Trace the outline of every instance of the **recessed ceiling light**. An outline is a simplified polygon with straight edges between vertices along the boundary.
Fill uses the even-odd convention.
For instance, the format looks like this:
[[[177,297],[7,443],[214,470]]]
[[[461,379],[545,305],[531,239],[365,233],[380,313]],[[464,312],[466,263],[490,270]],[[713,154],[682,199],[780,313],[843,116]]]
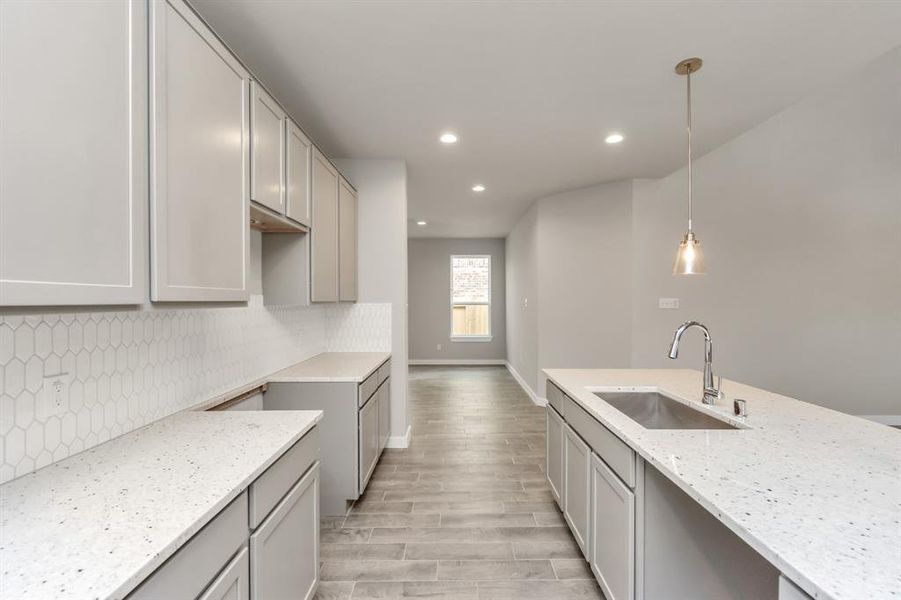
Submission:
[[[624,136],[619,133],[610,133],[605,139],[606,144],[618,144],[624,140]]]
[[[472,191],[477,192],[482,192],[486,189],[484,185],[480,184],[477,184],[472,187]]]
[[[439,139],[442,143],[447,144],[452,144],[457,143],[458,139],[457,135],[451,132],[446,132],[442,134]]]
[[[427,224],[427,222],[425,221],[420,220],[419,222],[418,220],[416,224],[419,226],[426,226]]]

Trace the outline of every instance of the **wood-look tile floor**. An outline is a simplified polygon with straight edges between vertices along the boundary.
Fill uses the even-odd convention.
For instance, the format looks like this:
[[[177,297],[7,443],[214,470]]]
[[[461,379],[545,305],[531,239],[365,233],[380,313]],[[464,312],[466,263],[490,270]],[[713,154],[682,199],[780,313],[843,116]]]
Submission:
[[[545,476],[545,410],[534,405],[504,367],[410,367],[410,412],[414,437],[408,450],[386,449],[364,495],[345,518],[324,520],[321,535],[322,582],[316,598],[320,600],[415,598],[450,600],[600,599],[604,598],[551,496]]]

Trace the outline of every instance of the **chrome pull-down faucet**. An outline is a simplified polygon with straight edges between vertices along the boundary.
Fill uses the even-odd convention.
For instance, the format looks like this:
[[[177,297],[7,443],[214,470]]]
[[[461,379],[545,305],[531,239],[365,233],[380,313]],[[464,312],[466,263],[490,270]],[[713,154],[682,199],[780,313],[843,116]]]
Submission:
[[[669,354],[669,359],[675,359],[678,357],[680,341],[683,334],[689,329],[694,327],[698,328],[703,332],[705,339],[705,359],[703,381],[703,391],[702,402],[705,404],[715,404],[717,399],[721,397],[721,392],[720,385],[715,385],[712,369],[712,341],[708,329],[702,323],[695,321],[688,321],[679,326],[674,335]]]

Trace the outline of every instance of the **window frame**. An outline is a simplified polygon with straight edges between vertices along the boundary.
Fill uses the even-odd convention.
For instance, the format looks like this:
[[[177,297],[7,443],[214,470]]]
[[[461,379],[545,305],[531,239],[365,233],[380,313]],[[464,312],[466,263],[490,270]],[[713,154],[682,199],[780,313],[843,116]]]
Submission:
[[[451,254],[449,261],[449,308],[448,312],[449,318],[449,338],[451,342],[489,342],[493,340],[492,331],[492,289],[493,277],[492,256],[489,254]],[[454,302],[454,258],[484,258],[488,260],[488,298],[487,302],[471,302],[464,304]],[[455,335],[453,328],[453,311],[455,306],[470,306],[468,305],[488,306],[488,334],[470,335]]]

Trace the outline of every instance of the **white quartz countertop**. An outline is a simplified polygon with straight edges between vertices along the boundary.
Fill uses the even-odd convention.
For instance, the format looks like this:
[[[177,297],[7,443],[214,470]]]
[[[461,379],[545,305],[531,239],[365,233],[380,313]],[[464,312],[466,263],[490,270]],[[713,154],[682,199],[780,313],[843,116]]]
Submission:
[[[266,379],[270,382],[278,383],[291,382],[362,382],[391,356],[386,352],[325,352],[317,355],[309,359],[277,372]]]
[[[814,598],[852,599],[901,598],[901,432],[886,426],[731,381],[724,381],[725,398],[715,407],[701,406],[701,373],[690,370],[623,370],[547,369],[544,373],[573,399]],[[644,428],[593,394],[620,388],[651,388],[746,428],[735,430],[652,430]],[[731,412],[733,398],[747,399],[748,417],[739,421]]]
[[[122,598],[147,577],[321,419],[322,411],[250,411],[246,412],[181,412],[1,486],[0,490],[0,598],[65,599]]]

